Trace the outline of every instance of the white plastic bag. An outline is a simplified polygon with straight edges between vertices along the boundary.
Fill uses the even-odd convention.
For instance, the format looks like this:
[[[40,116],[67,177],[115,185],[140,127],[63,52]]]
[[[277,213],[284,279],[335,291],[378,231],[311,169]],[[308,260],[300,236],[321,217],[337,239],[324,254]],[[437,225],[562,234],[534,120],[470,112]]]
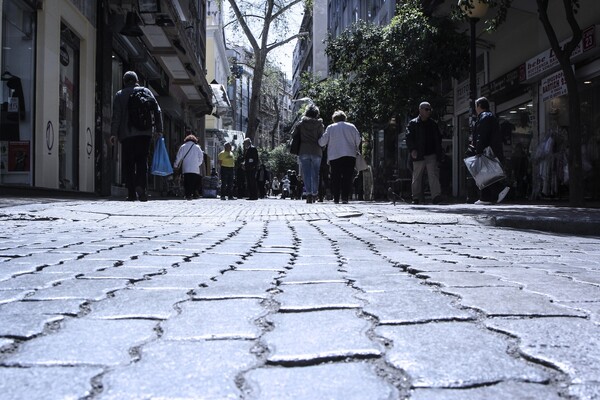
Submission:
[[[505,178],[506,177],[501,164],[497,157],[494,156],[489,146],[483,154],[470,157],[464,159],[464,162],[468,170],[474,178],[475,182],[479,189],[482,189]]]

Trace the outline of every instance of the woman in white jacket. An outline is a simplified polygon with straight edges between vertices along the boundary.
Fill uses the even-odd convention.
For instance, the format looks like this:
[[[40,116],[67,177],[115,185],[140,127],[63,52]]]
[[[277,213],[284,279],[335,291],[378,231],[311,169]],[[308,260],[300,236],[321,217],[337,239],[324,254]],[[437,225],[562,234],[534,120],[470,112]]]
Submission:
[[[197,137],[193,135],[187,135],[183,144],[178,151],[175,159],[174,166],[177,170],[180,166],[183,177],[184,195],[186,200],[191,200],[200,186],[201,181],[200,168],[203,162],[203,157],[204,153],[198,143]]]

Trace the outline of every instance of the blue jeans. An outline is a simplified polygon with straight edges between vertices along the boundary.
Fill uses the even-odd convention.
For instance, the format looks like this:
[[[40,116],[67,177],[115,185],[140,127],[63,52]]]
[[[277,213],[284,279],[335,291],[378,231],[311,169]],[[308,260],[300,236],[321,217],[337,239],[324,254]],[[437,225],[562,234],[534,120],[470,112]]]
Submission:
[[[319,188],[319,176],[321,160],[321,156],[314,155],[308,154],[300,154],[299,157],[301,165],[302,170],[302,174],[307,195],[312,195],[317,196]]]

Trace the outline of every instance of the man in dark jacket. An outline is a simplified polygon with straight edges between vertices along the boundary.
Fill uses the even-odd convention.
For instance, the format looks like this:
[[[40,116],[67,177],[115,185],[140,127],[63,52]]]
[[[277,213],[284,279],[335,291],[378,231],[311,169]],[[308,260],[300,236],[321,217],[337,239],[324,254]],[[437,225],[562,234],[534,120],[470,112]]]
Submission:
[[[478,118],[474,127],[473,141],[476,154],[480,155],[484,153],[485,149],[489,146],[495,155],[502,164],[504,157],[502,136],[498,120],[489,110],[490,106],[487,98],[481,97],[475,101]],[[491,185],[481,189],[480,198],[475,204],[484,205],[488,205],[502,202],[508,193],[510,189],[506,184],[506,180],[502,180]]]
[[[257,185],[256,176],[257,168],[259,164],[259,159],[258,152],[257,148],[253,146],[250,138],[246,138],[243,143],[244,149],[244,167],[246,178],[246,184],[247,190],[248,200],[258,200],[258,189]]]
[[[433,204],[438,204],[441,200],[441,189],[439,179],[439,174],[438,163],[443,159],[443,152],[441,142],[441,135],[437,123],[430,118],[432,110],[431,105],[427,102],[422,102],[419,106],[419,116],[411,120],[407,126],[406,143],[413,167],[412,182],[412,194],[413,204],[418,204],[423,196],[422,178],[426,168]]]
[[[128,192],[127,201],[133,201],[137,199],[147,202],[147,195],[146,190],[147,186],[148,158],[151,140],[154,135],[152,128],[145,130],[138,130],[129,123],[129,99],[134,89],[146,91],[154,100],[155,107],[154,112],[154,132],[158,135],[162,134],[163,128],[162,114],[158,103],[150,90],[139,85],[137,73],[128,70],[123,77],[123,89],[117,92],[114,99],[111,126],[111,135],[108,142],[114,146],[117,138],[122,145],[121,152],[126,185]]]

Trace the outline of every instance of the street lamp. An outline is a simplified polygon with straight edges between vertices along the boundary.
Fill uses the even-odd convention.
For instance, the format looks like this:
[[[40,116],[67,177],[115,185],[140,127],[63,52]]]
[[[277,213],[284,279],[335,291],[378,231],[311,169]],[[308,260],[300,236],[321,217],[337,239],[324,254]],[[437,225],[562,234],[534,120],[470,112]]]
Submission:
[[[473,128],[476,117],[475,102],[477,94],[476,79],[476,24],[486,13],[489,7],[486,0],[459,0],[458,5],[465,16],[469,18],[470,28],[470,99],[471,125]]]

